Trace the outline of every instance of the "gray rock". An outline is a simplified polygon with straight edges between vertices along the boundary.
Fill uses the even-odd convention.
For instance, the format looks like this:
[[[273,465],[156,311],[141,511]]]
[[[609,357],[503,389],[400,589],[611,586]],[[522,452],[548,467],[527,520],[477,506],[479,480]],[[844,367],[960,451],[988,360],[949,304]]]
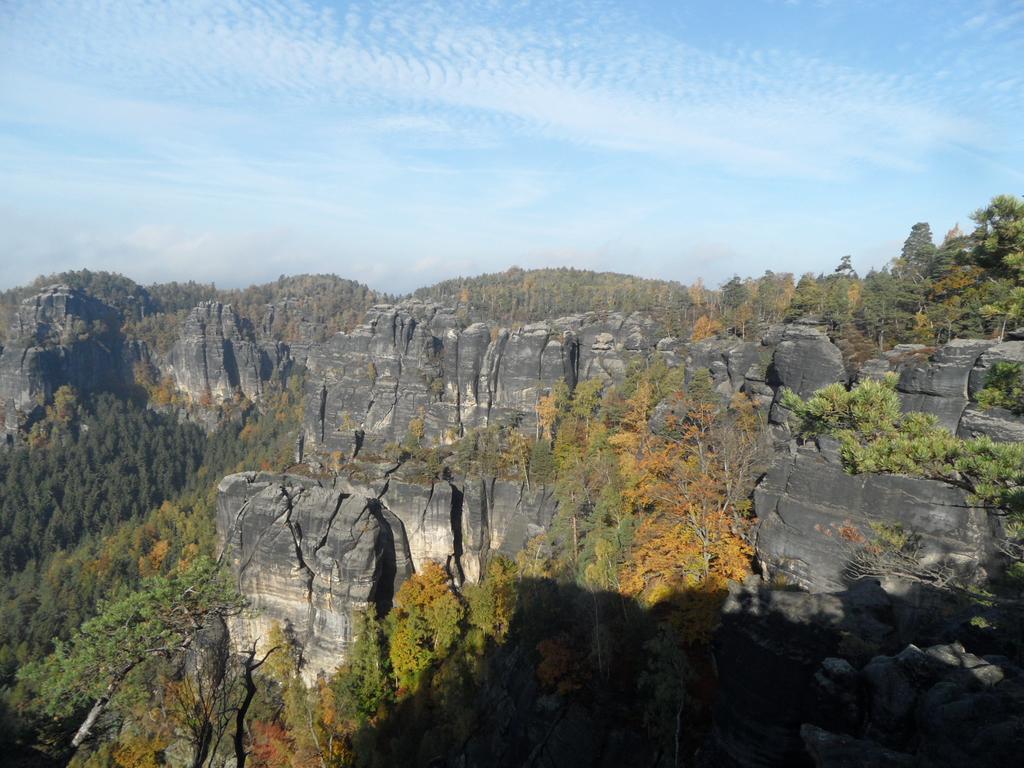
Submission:
[[[994,343],[986,340],[954,339],[934,353],[927,363],[912,366],[903,370],[897,387],[904,411],[917,411],[934,414],[942,425],[954,433],[968,402],[968,383],[977,359]]]
[[[1000,767],[1018,760],[1024,741],[1024,671],[1004,659],[993,664],[970,653],[956,643],[921,649],[911,645],[896,655],[875,657],[861,670],[845,677],[846,688],[861,690],[861,714],[844,732],[834,733],[838,726],[816,714],[810,719],[817,725],[803,725],[801,735],[816,764],[828,768],[879,764],[880,757],[888,757],[893,763],[944,768],[959,766]]]
[[[702,765],[758,766],[813,765],[831,768],[877,765],[907,765],[946,768],[957,766],[1000,767],[1017,762],[1024,743],[1024,671],[1003,657],[979,658],[955,642],[924,648],[906,644],[898,653],[899,634],[895,628],[898,604],[874,582],[860,582],[842,593],[814,594],[747,585],[732,587],[712,644],[720,685],[714,707],[714,722]]]
[[[5,430],[13,432],[24,418],[39,406],[49,401],[60,386],[68,384],[82,391],[115,390],[132,383],[134,363],[150,361],[144,344],[126,342],[120,331],[121,319],[117,310],[82,292],[64,285],[55,285],[44,289],[39,293],[24,300],[13,317],[4,344],[0,349],[0,404],[3,408]]]
[[[281,377],[287,370],[290,360],[286,344],[258,343],[252,324],[238,316],[232,306],[210,301],[202,303],[191,311],[185,321],[179,338],[169,354],[164,371],[173,377],[179,390],[186,393],[196,402],[221,402],[242,394],[255,401],[262,395],[265,385],[276,376]]]
[[[831,449],[822,453],[803,447],[795,455],[778,457],[754,491],[754,511],[759,521],[756,533],[756,556],[767,579],[778,576],[812,591],[831,591],[842,588],[845,580],[844,570],[855,546],[842,535],[844,530],[857,530],[867,541],[874,537],[871,522],[897,523],[919,537],[923,562],[935,564],[942,563],[960,571],[966,579],[983,579],[987,560],[994,547],[986,511],[970,507],[964,491],[938,481],[894,475],[847,474]]]
[[[228,476],[218,486],[217,531],[242,593],[248,597],[254,612],[234,627],[236,638],[265,638],[274,621],[289,628],[303,649],[308,676],[333,669],[342,659],[351,641],[352,613],[372,603],[384,612],[402,581],[430,561],[441,563],[456,584],[479,579],[494,552],[514,556],[530,538],[546,531],[556,508],[551,490],[493,478],[469,478],[461,484],[438,480],[426,483],[411,469],[364,466],[361,476],[320,481],[300,476],[250,472]]]
[[[1007,410],[1001,408],[983,409],[975,405],[968,405],[963,413],[957,428],[957,436],[964,439],[986,436],[998,442],[1024,442],[1024,417],[1017,416]]]
[[[889,373],[893,372],[894,368],[890,360],[884,356],[867,361],[861,365],[857,372],[856,377],[857,382],[868,380],[882,380]]]
[[[1011,340],[989,346],[977,359],[969,375],[968,394],[972,399],[976,398],[978,392],[985,386],[988,375],[994,365],[1001,362],[1024,364],[1024,340]]]
[[[763,766],[804,765],[808,762],[799,730],[821,707],[820,695],[813,682],[823,659],[835,656],[851,636],[866,648],[884,649],[893,647],[892,605],[876,582],[862,582],[845,592],[833,594],[816,594],[768,588],[754,583],[732,586],[722,610],[721,624],[714,637],[713,650],[719,683],[714,706],[714,722],[708,745],[708,765]]]
[[[749,374],[753,371],[763,381],[771,354],[759,344],[732,337],[706,339],[689,345],[685,362],[685,371],[687,384],[691,381],[695,371],[703,368],[709,371],[716,390],[726,399],[741,391]]]
[[[309,446],[350,455],[361,441],[364,450],[403,440],[413,419],[423,419],[426,437],[432,442],[447,442],[474,428],[513,422],[529,433],[535,430],[537,402],[560,380],[571,386],[582,380],[622,381],[631,357],[652,355],[659,340],[653,323],[643,315],[590,314],[528,324],[516,330],[497,329],[478,322],[460,330],[449,311],[436,304],[408,301],[395,306],[374,307],[361,326],[309,348],[305,428]]]
[[[770,385],[777,389],[784,387],[805,398],[815,391],[831,383],[840,382],[846,383],[848,379],[840,350],[832,343],[825,334],[813,327],[794,325],[786,328],[774,352],[767,380]]]
[[[275,622],[293,634],[303,649],[304,675],[311,680],[319,671],[332,672],[341,661],[352,638],[353,612],[372,604],[387,610],[397,586],[413,571],[406,532],[402,521],[376,499],[350,495],[337,487],[299,476],[247,473],[228,476],[218,485],[217,528],[227,561],[238,581],[240,591],[249,599],[252,611],[235,621],[231,631],[236,642],[245,643],[254,638],[265,642]]]

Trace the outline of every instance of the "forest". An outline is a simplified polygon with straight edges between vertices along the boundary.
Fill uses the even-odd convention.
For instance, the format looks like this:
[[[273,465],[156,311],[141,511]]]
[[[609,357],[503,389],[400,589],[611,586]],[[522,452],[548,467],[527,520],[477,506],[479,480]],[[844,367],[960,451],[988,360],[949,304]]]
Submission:
[[[427,565],[401,585],[386,616],[369,607],[357,615],[351,652],[329,676],[304,677],[302,647],[283,625],[260,647],[232,648],[217,632],[247,608],[219,561],[213,519],[217,482],[227,473],[252,469],[328,474],[352,469],[344,457],[296,467],[293,447],[305,409],[301,375],[269,390],[258,403],[240,403],[208,433],[144,390],[118,393],[58,389],[16,447],[0,453],[0,737],[5,753],[26,765],[309,767],[432,765],[495,727],[491,690],[513,678],[537,695],[579,704],[607,732],[622,733],[621,755],[640,749],[653,765],[690,765],[708,731],[716,688],[711,644],[730,585],[754,574],[751,494],[772,458],[774,435],[764,408],[745,392],[724,399],[706,369],[685,370],[658,355],[632,364],[619,382],[594,379],[554,386],[537,401],[535,432],[508,423],[471,431],[442,445],[424,439],[422,420],[388,454],[432,482],[454,477],[494,476],[550,490],[558,505],[551,526],[514,557],[493,556],[480,583],[458,584],[440,564]],[[817,274],[734,277],[717,288],[563,269],[509,272],[442,282],[414,294],[452,306],[466,325],[482,317],[505,326],[601,309],[649,313],[668,334],[696,342],[719,338],[754,339],[769,325],[798,320],[824,328],[851,368],[901,343],[933,348],[954,338],[1006,338],[1024,323],[1024,200],[1004,194],[975,212],[968,232],[953,228],[936,245],[930,225],[917,222],[889,266],[860,276],[847,256]],[[781,397],[794,438],[834,438],[846,471],[925,477],[956,485],[1005,518],[1010,542],[1024,534],[1024,444],[958,437],[924,414],[902,413],[892,377]],[[37,287],[62,281],[105,300],[123,314],[123,332],[165,353],[188,309],[203,300],[230,302],[274,340],[315,342],[356,325],[369,307],[396,299],[334,276],[300,276],[233,292],[191,282],[140,286],[121,276],[83,271],[44,278],[0,296],[6,315]],[[873,540],[855,540],[861,577],[902,570],[987,606],[1017,604],[1003,598],[1024,586],[1024,548],[1011,549],[1005,578],[980,594],[915,562],[900,531],[880,529]],[[977,401],[984,406],[1024,415],[1024,368],[1002,362],[989,373]],[[1024,644],[1009,638],[1019,662]]]

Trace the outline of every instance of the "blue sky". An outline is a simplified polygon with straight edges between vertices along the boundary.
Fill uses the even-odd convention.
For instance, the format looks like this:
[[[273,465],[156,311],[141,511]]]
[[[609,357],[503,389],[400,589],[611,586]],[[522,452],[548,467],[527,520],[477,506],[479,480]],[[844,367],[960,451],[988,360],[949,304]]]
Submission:
[[[847,252],[862,271],[890,260],[915,221],[929,221],[938,236],[997,193],[1024,193],[1024,1],[761,0],[586,2],[323,3],[276,0],[0,0],[0,287],[22,283],[42,272],[84,267],[121,271],[142,282],[192,278],[234,287],[299,272],[334,272],[395,293],[451,276],[523,266],[571,265],[716,284],[738,272],[830,270]]]

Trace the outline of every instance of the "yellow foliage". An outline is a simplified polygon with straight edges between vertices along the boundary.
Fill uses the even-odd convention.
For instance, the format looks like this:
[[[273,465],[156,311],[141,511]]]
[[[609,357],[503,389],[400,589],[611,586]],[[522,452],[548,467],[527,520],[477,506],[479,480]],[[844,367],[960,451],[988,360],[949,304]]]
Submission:
[[[150,549],[147,555],[140,557],[138,563],[140,575],[144,577],[153,575],[159,573],[170,549],[170,541],[162,539],[156,542]]]
[[[711,338],[722,331],[722,325],[717,319],[713,319],[706,315],[702,315],[695,323],[691,335],[691,341],[699,341]]]
[[[115,765],[121,768],[158,768],[163,765],[161,752],[167,747],[166,743],[155,738],[143,736],[131,736],[118,742],[113,751]]]

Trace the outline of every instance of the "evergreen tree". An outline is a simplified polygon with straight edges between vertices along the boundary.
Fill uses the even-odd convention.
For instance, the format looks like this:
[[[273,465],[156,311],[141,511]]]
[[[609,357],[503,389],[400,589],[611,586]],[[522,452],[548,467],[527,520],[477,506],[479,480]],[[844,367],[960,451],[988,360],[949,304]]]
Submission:
[[[896,261],[893,271],[900,278],[918,284],[929,278],[934,272],[934,264],[937,250],[934,244],[932,232],[929,223],[919,222],[913,226],[910,233],[904,243],[900,256]]]

